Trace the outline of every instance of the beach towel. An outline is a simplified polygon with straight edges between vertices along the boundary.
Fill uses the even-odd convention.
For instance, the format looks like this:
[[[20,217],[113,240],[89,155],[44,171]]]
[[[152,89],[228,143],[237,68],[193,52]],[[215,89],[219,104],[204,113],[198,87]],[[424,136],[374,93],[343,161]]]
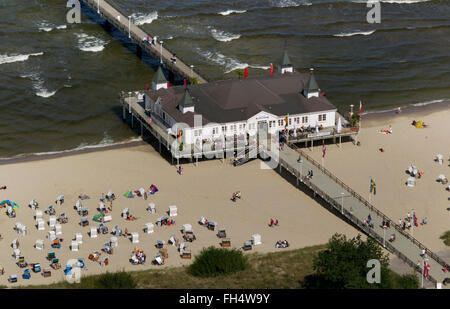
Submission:
[[[123,195],[128,198],[133,198],[134,196],[131,190],[129,190]]]
[[[159,191],[157,187],[156,186],[152,184],[150,187],[150,194],[152,194],[152,195]]]
[[[106,215],[102,214],[97,214],[95,215],[94,215],[93,219],[95,222],[99,222],[103,221],[104,216]]]

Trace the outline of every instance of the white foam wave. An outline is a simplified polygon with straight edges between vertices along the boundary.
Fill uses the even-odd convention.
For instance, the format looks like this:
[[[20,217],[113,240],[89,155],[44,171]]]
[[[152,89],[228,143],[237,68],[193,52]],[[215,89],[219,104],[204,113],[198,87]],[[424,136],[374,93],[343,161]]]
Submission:
[[[439,100],[434,100],[422,102],[412,104],[412,106],[425,106],[431,104],[440,103],[445,101],[445,99],[437,99]]]
[[[47,89],[44,88],[40,90],[41,91],[36,92],[36,95],[41,97],[46,98],[53,96],[56,92],[56,90],[52,91],[47,90]]]
[[[234,40],[234,39],[238,39],[242,36],[240,34],[236,34],[230,33],[224,31],[213,29],[211,31],[212,36],[218,41],[224,42],[228,42]]]
[[[378,0],[383,3],[396,4],[414,4],[419,3],[433,1],[431,0]],[[358,3],[363,3],[365,4],[369,2],[374,2],[374,0],[367,0],[363,1],[359,0],[360,1],[356,0],[351,2]]]
[[[297,7],[303,5],[309,6],[313,3],[302,0],[271,0],[271,5],[275,7],[287,8],[288,7]]]
[[[339,37],[348,37],[358,35],[365,35],[365,36],[373,34],[377,30],[371,30],[373,31],[361,32],[344,33],[336,34],[335,34],[332,36]]]
[[[235,70],[240,69],[244,69],[247,67],[259,69],[270,69],[270,66],[266,66],[243,63],[236,59],[232,57],[228,57],[224,55],[219,52],[203,51],[197,47],[197,50],[201,56],[223,67],[225,73],[229,73]]]
[[[108,42],[105,41],[96,37],[88,35],[84,33],[75,33],[78,38],[78,47],[81,51],[90,52],[99,52],[103,50]]]
[[[59,29],[66,29],[67,27],[67,25],[60,25],[55,28]]]
[[[132,22],[136,25],[150,24],[151,23],[155,20],[158,19],[158,12],[156,11],[149,13],[146,14],[142,13],[135,13],[131,15],[132,17]]]
[[[26,54],[20,55],[0,55],[0,64],[4,64],[9,63],[24,61],[28,60],[30,56],[39,56],[44,54],[43,52],[39,52],[39,53]]]
[[[411,106],[416,107],[420,107],[427,106],[427,105],[440,103],[450,100],[448,99],[436,99],[438,100],[434,100],[421,102],[409,104],[410,105],[401,106],[402,109],[406,109]],[[396,108],[385,109],[377,110],[371,110],[363,112],[362,115],[373,114],[379,114],[383,113],[396,112],[398,111],[398,107],[394,107]]]
[[[224,16],[229,15],[234,13],[238,14],[248,12],[245,10],[227,10],[225,11],[224,11],[217,13]]]
[[[120,142],[114,142],[112,138],[108,137],[104,137],[98,144],[92,144],[82,143],[75,148],[66,150],[58,151],[42,152],[36,153],[20,154],[13,157],[7,158],[0,158],[0,160],[8,160],[20,158],[24,157],[37,156],[53,155],[62,154],[67,154],[88,149],[99,149],[114,146],[127,144],[135,142],[143,141],[141,137],[133,138]]]

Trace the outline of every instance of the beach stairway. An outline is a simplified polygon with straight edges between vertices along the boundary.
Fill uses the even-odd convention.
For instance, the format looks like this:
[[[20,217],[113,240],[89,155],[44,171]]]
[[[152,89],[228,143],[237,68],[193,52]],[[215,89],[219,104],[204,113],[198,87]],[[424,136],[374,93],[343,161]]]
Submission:
[[[302,182],[309,189],[314,198],[320,198],[336,210],[334,211],[341,217],[345,217],[346,221],[352,223],[366,234],[374,239],[387,249],[420,273],[422,272],[424,262],[421,252],[425,249],[427,262],[430,266],[429,275],[429,280],[438,286],[449,276],[443,270],[445,266],[449,264],[426,247],[399,226],[395,224],[396,222],[385,215],[357,193],[294,144],[293,143],[276,153],[273,153],[269,151],[263,150],[264,154],[269,156],[278,163],[279,172],[282,176],[282,169],[295,177],[297,181],[297,187]],[[367,220],[369,213],[372,221],[369,227],[364,221]],[[308,179],[306,175],[312,169],[314,177]],[[383,227],[382,222],[390,221],[389,227]],[[390,235],[395,235],[395,241],[389,241]],[[302,163],[298,162],[299,155],[303,158]]]
[[[252,160],[257,158],[258,154],[258,147],[255,145],[250,145],[237,154],[234,160],[234,166],[237,166],[242,165]]]

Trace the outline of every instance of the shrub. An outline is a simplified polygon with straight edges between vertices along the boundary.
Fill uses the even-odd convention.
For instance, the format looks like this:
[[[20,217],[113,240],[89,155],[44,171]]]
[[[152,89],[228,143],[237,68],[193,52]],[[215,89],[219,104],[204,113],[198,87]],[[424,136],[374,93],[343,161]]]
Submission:
[[[99,276],[97,283],[98,283],[98,288],[105,289],[131,289],[136,288],[136,283],[134,279],[130,273],[123,271],[113,273],[108,272]]]
[[[195,259],[193,263],[187,269],[188,273],[194,276],[201,277],[212,277],[229,274],[244,270],[250,266],[247,259],[242,252],[236,249],[229,250],[221,248],[210,247],[202,250],[200,254]]]
[[[441,239],[442,239],[445,245],[450,246],[450,231],[448,231],[444,233],[440,238]]]

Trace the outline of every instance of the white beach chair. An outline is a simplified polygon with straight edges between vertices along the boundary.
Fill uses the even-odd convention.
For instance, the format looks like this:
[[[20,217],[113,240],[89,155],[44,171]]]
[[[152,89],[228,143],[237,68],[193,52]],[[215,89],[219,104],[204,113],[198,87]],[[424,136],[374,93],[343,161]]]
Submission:
[[[75,208],[77,212],[80,212],[82,207],[82,200],[79,199],[79,201],[78,199],[75,205]]]
[[[144,198],[145,190],[144,188],[140,188],[139,191],[142,197],[143,198]]]
[[[103,217],[103,222],[106,223],[112,221],[112,216],[110,215],[106,216]]]
[[[56,224],[56,216],[50,216],[49,221],[49,226],[53,228]]]
[[[199,221],[199,222],[201,225],[205,225],[207,220],[205,220],[207,219],[203,216],[202,215]]]
[[[118,241],[117,237],[113,236],[112,236],[110,240],[111,248],[118,247]]]
[[[13,239],[13,240],[11,245],[13,249],[18,249],[19,245],[18,238],[17,238]]]
[[[441,174],[440,174],[438,178],[439,181],[443,184],[449,183],[448,182],[448,181],[445,175]]]
[[[71,251],[78,251],[79,249],[79,242],[75,240],[72,240],[71,243],[70,247]]]
[[[39,250],[43,250],[44,248],[44,241],[41,239],[37,239],[35,245],[35,249]]]
[[[52,241],[56,239],[56,235],[55,231],[49,231],[47,235],[47,238],[51,241]]]
[[[253,245],[260,245],[261,243],[261,235],[259,234],[256,234],[252,235],[252,241]]]
[[[100,212],[107,210],[106,209],[105,205],[101,200],[99,203],[99,208]]]
[[[14,249],[13,252],[13,259],[14,257],[17,261],[21,255],[21,251],[18,249]]]
[[[407,180],[407,186],[412,187],[414,187],[416,183],[416,179],[413,177],[409,177]]]
[[[442,165],[443,163],[443,155],[441,154],[437,154],[435,158],[435,161]]]
[[[177,245],[175,237],[175,235],[171,235],[169,239],[169,243],[170,243],[174,246],[176,247]]]
[[[80,233],[76,233],[75,236],[75,240],[78,244],[82,244],[84,242],[82,241],[83,235]]]
[[[34,199],[32,199],[29,204],[30,208],[33,210],[35,210],[38,204],[36,200]]]
[[[129,212],[129,208],[125,208],[124,210],[123,208],[122,215],[123,218],[127,218],[127,216]]]
[[[133,232],[132,234],[131,232],[131,237],[132,243],[139,243],[139,234],[137,232]]]
[[[91,227],[90,230],[90,238],[97,238],[98,234],[97,229],[97,227]]]
[[[43,211],[41,210],[36,210],[35,215],[35,220],[37,221],[38,219],[42,219],[43,215]]]
[[[151,202],[153,203],[149,203],[148,206],[147,211],[151,214],[152,214],[156,213],[155,204],[156,203]]]
[[[45,223],[43,219],[41,218],[37,220],[37,225],[36,225],[38,230],[45,230]]]
[[[192,232],[192,225],[190,224],[183,224],[183,233],[190,232]]]
[[[56,236],[57,235],[61,235],[62,233],[62,228],[61,224],[56,224],[54,228]]]
[[[163,259],[161,255],[159,254],[155,256],[155,260],[158,265],[162,265],[163,263]]]
[[[169,206],[169,216],[177,216],[177,206],[173,205],[171,206]]]
[[[154,232],[154,224],[150,222],[145,224],[144,233],[145,233],[149,234]]]
[[[19,235],[23,235],[22,236],[26,235],[27,231],[26,226],[24,225],[22,225],[20,226],[18,231]]]
[[[180,247],[179,249],[180,255],[183,255],[184,249],[186,248],[186,244],[187,243],[184,242],[180,243]]]

